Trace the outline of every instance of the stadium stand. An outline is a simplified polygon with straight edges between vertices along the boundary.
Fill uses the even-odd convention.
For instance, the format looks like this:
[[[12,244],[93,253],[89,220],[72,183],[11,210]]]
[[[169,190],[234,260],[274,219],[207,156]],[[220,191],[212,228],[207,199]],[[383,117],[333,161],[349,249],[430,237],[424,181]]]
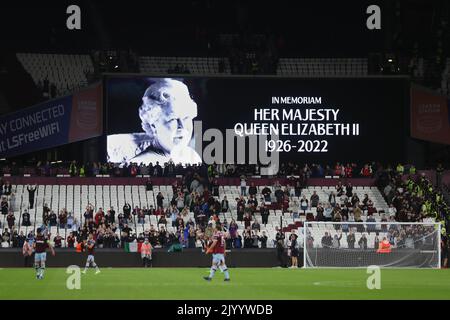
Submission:
[[[17,58],[21,63],[25,69],[31,76],[34,82],[38,87],[43,86],[44,81],[48,80],[50,84],[56,84],[57,96],[58,96],[70,93],[88,84],[86,73],[94,73],[94,67],[91,59],[89,55],[73,54],[55,54],[33,53],[17,53]]]
[[[201,246],[202,233],[206,231],[207,225],[219,221],[228,227],[235,221],[237,225],[237,238],[241,238],[238,245],[233,238],[232,246],[236,248],[245,247],[257,247],[248,239],[261,237],[264,231],[267,236],[267,247],[274,247],[277,230],[284,232],[287,240],[292,231],[302,237],[302,227],[305,221],[367,221],[375,222],[402,221],[438,221],[449,214],[449,208],[445,204],[440,193],[432,188],[428,179],[420,175],[402,180],[401,175],[392,174],[388,184],[393,186],[388,193],[384,187],[384,194],[375,186],[354,186],[352,191],[359,199],[355,206],[349,205],[350,199],[343,194],[336,197],[336,209],[333,209],[331,219],[318,213],[318,208],[310,202],[313,194],[317,194],[319,206],[325,207],[329,206],[328,200],[331,193],[338,194],[337,186],[308,186],[295,193],[291,185],[281,185],[276,182],[272,185],[257,186],[256,200],[259,204],[252,208],[250,196],[242,196],[240,186],[236,185],[219,185],[215,197],[209,197],[209,191],[203,192],[203,185],[182,195],[182,204],[186,209],[180,211],[176,210],[174,204],[177,200],[177,194],[185,188],[178,184],[170,185],[125,185],[104,184],[90,185],[64,184],[50,184],[37,186],[33,208],[30,208],[28,185],[20,184],[12,185],[12,195],[2,195],[3,199],[9,198],[9,211],[16,217],[12,224],[8,225],[8,217],[3,214],[1,218],[3,247],[18,245],[12,240],[20,235],[31,237],[38,227],[47,226],[52,237],[58,234],[62,237],[61,246],[67,246],[66,240],[70,233],[80,236],[89,229],[96,230],[101,237],[110,232],[116,240],[114,246],[121,245],[125,241],[133,241],[151,233],[161,231],[161,226],[167,227],[168,237],[180,237],[190,222],[195,226],[196,246]],[[239,218],[239,203],[245,204],[245,211],[252,215],[251,221],[246,223],[245,219]],[[263,223],[260,207],[263,201],[269,210],[267,225]],[[149,213],[152,208],[158,208],[158,194],[162,195],[163,211]],[[127,221],[122,221],[126,203],[132,211]],[[226,197],[229,203],[228,210],[221,212],[221,201]],[[117,220],[108,222],[110,210],[117,210]],[[23,224],[25,211],[31,215],[29,227]],[[303,196],[310,201],[306,209],[301,209],[301,200]],[[262,194],[265,188],[271,189],[270,201]],[[351,212],[358,207],[362,209],[360,219]],[[373,243],[375,234],[368,234],[368,243]],[[123,230],[128,226],[132,229],[129,235],[124,235]],[[358,240],[366,230],[359,230],[355,235]],[[166,222],[160,222],[160,215],[166,216]],[[91,210],[91,218],[86,219],[88,210]],[[205,221],[201,219],[202,212],[206,213]],[[154,236],[155,245],[158,245],[158,238]],[[344,213],[346,207],[350,208],[348,213]],[[367,196],[370,202],[362,201]],[[348,216],[348,220],[343,220],[343,216]],[[417,208],[417,212],[410,208]]]
[[[82,213],[84,209],[91,204],[97,212],[101,208],[122,208],[127,202],[133,207],[145,208],[156,207],[156,196],[160,191],[164,197],[164,207],[169,208],[169,199],[173,198],[172,186],[168,185],[155,186],[152,191],[146,191],[145,186],[87,185],[42,185],[38,186],[34,209],[29,209],[29,199],[26,185],[15,185],[12,190],[18,200],[14,212],[17,222],[15,226],[20,228],[18,232],[22,231],[26,234],[44,224],[43,219],[44,215],[43,208],[46,203],[55,212],[66,211],[74,214],[74,218],[80,222],[84,220]],[[290,198],[294,204],[289,211],[296,210],[295,215],[287,210],[271,209],[267,226],[262,224],[261,214],[256,213],[255,218],[261,225],[261,231],[266,231],[269,239],[269,244],[273,244],[277,228],[287,226],[283,229],[286,233],[298,228],[305,219],[304,215],[298,215],[299,209],[298,205],[299,197],[294,196]],[[219,214],[219,218],[223,221],[236,220],[237,200],[239,193],[238,186],[220,186],[218,200],[222,200],[226,196],[229,200],[230,210],[224,213]],[[374,205],[378,210],[387,212],[388,207],[378,190],[374,187],[356,187],[355,191],[361,199],[367,194],[374,200]],[[328,195],[335,188],[325,187],[309,187],[302,192],[309,200],[311,193],[315,190],[321,199],[328,199]],[[149,229],[151,224],[157,225],[156,216],[145,217],[145,223],[137,224],[137,218],[133,219],[133,224],[138,234]],[[22,214],[25,210],[29,212],[32,218],[30,227],[20,226],[22,220]],[[64,236],[67,232],[66,228],[59,228],[52,226],[52,234],[59,232]],[[244,230],[244,221],[237,221],[240,233]],[[307,210],[306,214],[311,213],[316,217],[317,211],[314,207]],[[194,218],[194,213],[190,212],[184,219],[186,224],[189,218]],[[268,187],[273,191],[271,203],[276,203],[273,187]],[[257,198],[260,198],[263,187],[260,186]],[[2,225],[7,225],[6,217],[3,217]],[[174,228],[169,226],[167,231],[174,232]],[[170,226],[172,221],[169,216],[167,221]],[[377,213],[375,218],[380,219]]]
[[[277,74],[280,75],[298,75],[305,76],[312,75],[316,76],[331,75],[337,75],[341,76],[345,75],[358,76],[363,76],[368,74],[368,62],[367,58],[280,58],[278,63]]]
[[[141,73],[157,74],[178,73],[205,74],[230,74],[230,68],[228,59],[220,57],[156,57],[140,56],[139,61],[140,69]],[[223,63],[223,70],[221,70],[220,63]]]

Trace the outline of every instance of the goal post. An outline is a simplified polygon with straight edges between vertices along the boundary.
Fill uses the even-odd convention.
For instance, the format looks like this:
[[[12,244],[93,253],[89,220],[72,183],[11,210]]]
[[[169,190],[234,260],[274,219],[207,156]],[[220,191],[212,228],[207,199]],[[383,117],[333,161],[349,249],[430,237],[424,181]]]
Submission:
[[[345,268],[361,268],[373,265],[388,268],[441,268],[441,248],[440,244],[441,234],[441,224],[434,222],[408,223],[396,222],[315,222],[305,221],[303,231],[304,268],[324,268],[328,267]]]

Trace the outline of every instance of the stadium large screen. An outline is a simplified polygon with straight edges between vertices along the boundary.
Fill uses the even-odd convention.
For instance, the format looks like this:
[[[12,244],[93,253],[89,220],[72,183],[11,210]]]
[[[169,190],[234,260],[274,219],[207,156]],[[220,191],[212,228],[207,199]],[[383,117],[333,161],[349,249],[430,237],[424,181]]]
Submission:
[[[408,81],[402,77],[344,78],[285,78],[263,77],[207,77],[159,78],[144,76],[114,76],[106,79],[107,109],[107,160],[114,162],[163,163],[172,158],[173,162],[192,163],[203,161],[207,163],[256,163],[265,164],[277,161],[295,161],[303,163],[321,163],[373,161],[396,162],[404,159],[404,142],[407,136]]]

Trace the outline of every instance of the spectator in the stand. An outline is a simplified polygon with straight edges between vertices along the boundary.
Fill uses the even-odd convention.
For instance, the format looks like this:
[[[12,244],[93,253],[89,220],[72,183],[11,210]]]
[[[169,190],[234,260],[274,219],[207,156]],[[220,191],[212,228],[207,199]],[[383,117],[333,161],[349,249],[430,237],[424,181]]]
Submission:
[[[8,225],[8,226],[12,231],[15,221],[15,217],[13,213],[13,212],[10,211],[6,218]]]
[[[368,194],[364,194],[364,197],[362,201],[362,209],[363,211],[368,209],[368,203],[369,199]]]
[[[310,198],[311,203],[311,207],[314,208],[316,208],[317,207],[320,200],[319,195],[315,192],[317,191],[313,191],[313,193]]]
[[[115,215],[116,213],[113,206],[111,206],[109,211],[109,215],[108,219],[109,223],[115,223]]]
[[[356,240],[355,235],[351,229],[349,233],[347,236],[347,240],[348,248],[350,249],[354,249],[354,247]]]
[[[232,219],[229,225],[228,231],[233,244],[234,244],[234,240],[237,238],[237,234],[238,226],[234,219]]]
[[[300,201],[300,208],[303,212],[303,214],[306,214],[306,210],[308,210],[309,206],[309,202],[306,197],[307,196],[303,195]]]
[[[12,191],[12,186],[9,181],[6,181],[6,182],[3,188],[3,194],[7,196],[11,195]]]
[[[127,202],[126,201],[123,207],[123,216],[126,221],[129,221],[131,218],[131,205]]]
[[[326,231],[323,237],[322,236],[321,243],[323,248],[331,248],[332,246],[332,239],[331,235],[327,232]]]
[[[397,211],[398,210],[394,207],[392,203],[389,206],[388,210],[389,216],[394,216],[395,218]]]
[[[195,241],[196,243],[196,234],[194,226],[189,228],[188,241],[188,248],[195,248],[196,246]]]
[[[255,197],[257,193],[257,187],[256,187],[254,182],[252,182],[250,188],[249,186],[248,192],[250,196],[254,196]]]
[[[370,198],[367,203],[367,213],[372,215],[377,212],[377,210],[374,206],[374,204],[372,200]]]
[[[251,208],[252,212],[254,212],[255,211],[257,206],[258,206],[258,202],[254,195],[251,195],[248,200],[247,203]]]
[[[24,210],[23,214],[22,212],[22,226],[31,226],[30,215],[27,210]]]
[[[257,232],[258,231],[251,231],[252,247],[255,248],[259,248],[259,238]]]
[[[369,235],[372,232],[376,232],[376,220],[372,215],[368,215],[366,222],[370,224],[367,225],[367,231]]]
[[[367,250],[367,239],[365,234],[362,234],[362,235],[359,241],[358,240],[358,245],[359,245],[361,249],[366,250]]]
[[[353,209],[353,215],[356,222],[361,221],[362,221],[361,216],[362,216],[362,212],[358,204],[358,202]]]
[[[249,227],[248,229],[244,230],[244,235],[243,233],[244,239],[244,248],[252,248],[253,246],[252,232],[251,231]]]
[[[339,207],[335,207],[333,211],[332,217],[332,221],[335,222],[340,222],[342,221],[342,217],[340,208]],[[338,224],[336,224],[335,227],[336,230],[340,229],[340,225]]]
[[[90,203],[86,208],[84,213],[83,215],[85,219],[85,221],[91,219],[93,219],[93,207]]]
[[[72,233],[74,232],[70,232],[68,236],[67,235],[66,243],[68,248],[74,248],[75,238],[74,234]]]
[[[260,231],[261,229],[261,227],[258,221],[256,219],[251,226],[251,229],[254,230]]]
[[[396,173],[399,175],[403,175],[404,173],[405,168],[404,167],[401,163],[399,163],[396,168]]]
[[[377,234],[374,239],[374,248],[377,249],[379,248],[379,244],[380,242],[378,234]]]
[[[372,169],[370,165],[369,164],[365,164],[363,168],[362,168],[360,172],[361,176],[365,177],[367,178],[372,176]]]
[[[325,207],[323,212],[324,214],[325,221],[332,221],[333,216],[332,218],[333,209],[329,203],[327,203]]]
[[[54,244],[54,247],[59,248],[63,247],[62,246],[62,242],[63,238],[61,237],[59,233],[57,233],[53,240]]]
[[[335,167],[335,170],[334,175],[337,176],[341,177],[345,177],[345,167],[338,162]]]
[[[347,164],[345,168],[345,176],[348,178],[352,178],[353,171],[353,167],[349,164]]]
[[[359,199],[359,198],[356,193],[353,193],[353,195],[351,199],[351,203],[353,207],[358,204],[360,200]]]
[[[143,224],[145,223],[145,211],[143,210],[139,210],[137,215],[138,223]]]
[[[265,231],[262,231],[262,235],[260,236],[258,236],[258,240],[260,243],[260,247],[263,248],[267,248],[267,242],[268,238]]]
[[[34,204],[35,194],[37,186],[35,185],[33,186],[27,185],[27,188],[29,196],[29,208],[32,209],[34,208]]]
[[[95,225],[98,226],[101,222],[105,215],[104,216],[104,212],[102,208],[100,207],[95,215],[94,219],[95,221]]]
[[[270,188],[268,187],[264,187],[261,192],[264,198],[264,200],[265,202],[270,204],[271,202],[271,194],[272,192]]]
[[[9,206],[6,196],[2,196],[2,199],[0,203],[1,211],[1,213],[5,216],[7,215],[9,210]]]
[[[244,217],[245,207],[243,205],[239,205],[238,203],[237,210],[237,221],[243,221]]]
[[[316,210],[316,221],[325,221],[324,210],[323,205],[322,207],[322,203],[319,202],[318,206]]]
[[[289,183],[286,189],[286,194],[290,196],[288,197],[295,197],[296,195],[295,186],[290,183]]]
[[[13,213],[16,209],[16,197],[14,192],[10,194],[9,199],[9,209],[13,211]]]
[[[184,209],[185,205],[184,200],[184,196],[182,192],[178,192],[178,194],[175,200],[176,201],[176,205],[178,210],[181,211]]]
[[[262,220],[262,224],[266,225],[268,223],[269,209],[264,205],[266,204],[262,203],[260,208],[260,212]]]
[[[78,175],[78,170],[75,159],[74,161],[72,161],[69,167],[69,173],[71,177],[74,177]]]
[[[153,189],[153,184],[151,179],[149,177],[146,182],[146,191],[152,191]]]
[[[340,241],[342,238],[342,233],[339,233],[339,237],[336,233],[334,236],[332,242],[332,247],[335,249],[339,249],[340,247]]]
[[[333,191],[332,191],[329,196],[328,201],[331,206],[332,207],[334,208],[335,207],[337,202],[336,201],[336,196]]]
[[[11,238],[11,235],[8,229],[9,228],[5,228],[3,234],[2,233],[2,238],[3,242],[8,244],[8,246],[9,246]]]
[[[250,214],[251,213],[246,213],[243,219],[244,223],[245,230],[246,229],[251,225],[252,218]]]
[[[157,195],[156,199],[157,201],[157,207],[158,209],[162,209],[163,207],[163,203],[164,197],[160,191]]]
[[[336,193],[338,197],[342,196],[344,193],[344,188],[341,181],[339,181],[337,186],[336,187]]]
[[[353,187],[351,183],[349,182],[346,187],[346,193],[345,193],[348,198],[351,198],[353,194]]]
[[[342,216],[342,220],[341,231],[345,233],[347,233],[349,230],[349,226],[347,222],[347,216]]]
[[[230,208],[229,207],[229,203],[226,196],[225,195],[221,203],[221,212],[226,213],[224,212],[228,212]]]
[[[67,213],[65,209],[63,209],[62,211],[61,209],[59,216],[58,215],[59,223],[59,227],[64,229],[66,227],[67,221]]]
[[[247,185],[246,182],[246,178],[245,176],[241,176],[240,179],[240,195],[242,196],[246,196]]]

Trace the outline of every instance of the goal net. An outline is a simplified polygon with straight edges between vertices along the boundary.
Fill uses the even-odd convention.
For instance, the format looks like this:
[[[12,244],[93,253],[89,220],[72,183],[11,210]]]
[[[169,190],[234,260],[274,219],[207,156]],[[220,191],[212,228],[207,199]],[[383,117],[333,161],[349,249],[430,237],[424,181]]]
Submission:
[[[304,222],[304,266],[308,268],[332,267],[353,268],[375,265],[381,267],[435,268],[440,268],[440,223],[429,223],[367,222]]]

